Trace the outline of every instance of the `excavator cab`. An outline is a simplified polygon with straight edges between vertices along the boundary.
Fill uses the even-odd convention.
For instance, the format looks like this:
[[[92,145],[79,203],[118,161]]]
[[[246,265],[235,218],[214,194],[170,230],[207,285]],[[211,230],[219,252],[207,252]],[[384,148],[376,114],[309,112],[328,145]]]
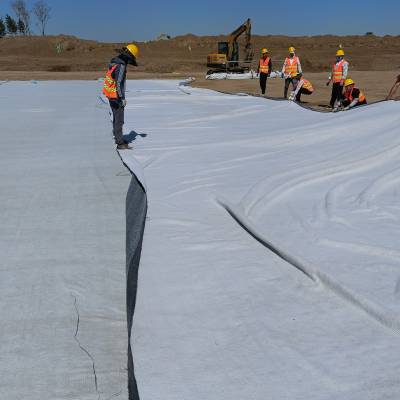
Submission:
[[[226,54],[228,57],[229,49],[229,43],[225,41],[226,42],[218,42],[218,54]]]
[[[218,49],[217,53],[213,53],[208,55],[207,58],[207,67],[219,70],[219,69],[224,70],[227,68],[227,64],[229,51],[229,43],[227,42],[218,42]]]

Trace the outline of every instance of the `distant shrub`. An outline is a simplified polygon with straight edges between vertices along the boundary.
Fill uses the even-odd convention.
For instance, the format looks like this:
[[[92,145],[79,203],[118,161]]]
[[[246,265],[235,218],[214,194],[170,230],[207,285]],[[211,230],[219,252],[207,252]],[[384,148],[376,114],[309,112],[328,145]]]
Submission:
[[[6,34],[6,27],[2,18],[0,18],[0,38],[5,36]]]
[[[8,34],[12,35],[16,35],[18,31],[18,27],[16,22],[10,15],[6,15],[5,22],[6,20],[6,25]]]

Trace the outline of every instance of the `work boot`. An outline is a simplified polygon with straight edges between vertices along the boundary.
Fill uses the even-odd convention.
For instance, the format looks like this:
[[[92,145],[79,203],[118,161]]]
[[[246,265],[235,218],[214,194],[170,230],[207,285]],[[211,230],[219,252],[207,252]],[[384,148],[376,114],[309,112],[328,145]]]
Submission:
[[[117,144],[117,150],[129,150],[133,148],[127,143],[125,142],[121,144]]]

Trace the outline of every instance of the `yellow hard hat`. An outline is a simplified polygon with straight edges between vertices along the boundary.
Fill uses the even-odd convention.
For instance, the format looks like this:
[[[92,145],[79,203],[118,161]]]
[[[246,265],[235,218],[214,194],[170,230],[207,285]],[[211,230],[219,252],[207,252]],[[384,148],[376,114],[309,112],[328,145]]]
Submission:
[[[130,44],[126,46],[126,48],[135,58],[139,56],[139,48],[134,44]]]
[[[292,45],[291,47],[289,47],[288,51],[289,49],[289,53],[295,53],[295,49]]]
[[[338,51],[337,49],[336,56],[344,56],[345,54],[343,50],[342,49],[339,49]]]
[[[344,84],[345,86],[346,87],[351,85],[355,83],[354,82],[352,79],[348,78],[349,79],[346,79]]]
[[[267,48],[263,48],[261,52],[263,54],[265,54],[269,52]]]

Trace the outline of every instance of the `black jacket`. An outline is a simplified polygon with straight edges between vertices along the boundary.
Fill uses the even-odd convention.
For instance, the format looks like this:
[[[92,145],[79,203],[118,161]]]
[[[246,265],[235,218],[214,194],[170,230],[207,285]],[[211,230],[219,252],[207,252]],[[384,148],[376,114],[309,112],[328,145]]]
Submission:
[[[115,79],[117,87],[117,92],[119,100],[121,100],[125,99],[126,76],[127,68],[127,62],[119,56],[116,57],[115,57],[110,61],[109,68],[110,69],[115,65],[117,65],[116,69],[113,71],[112,76]]]

